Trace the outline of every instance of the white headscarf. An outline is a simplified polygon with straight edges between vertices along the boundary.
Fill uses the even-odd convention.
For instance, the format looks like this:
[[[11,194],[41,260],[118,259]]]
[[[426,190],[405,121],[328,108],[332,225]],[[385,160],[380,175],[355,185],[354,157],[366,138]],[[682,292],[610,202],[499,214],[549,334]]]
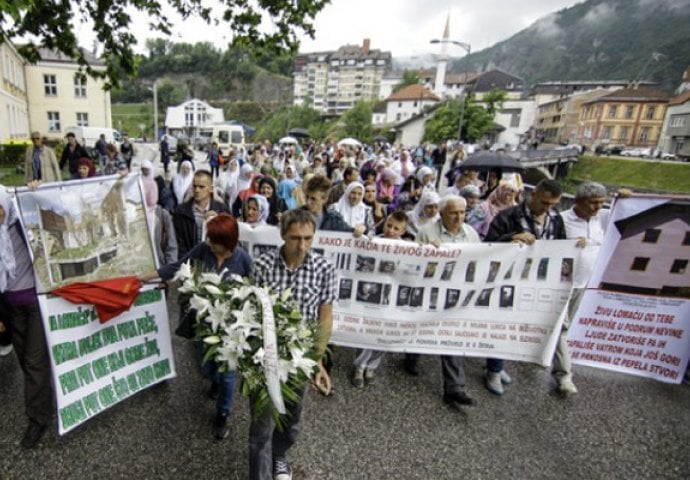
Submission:
[[[16,266],[14,250],[9,233],[9,228],[16,220],[16,215],[8,194],[4,186],[0,186],[0,206],[3,210],[5,214],[3,223],[0,226],[0,293],[4,292],[7,288],[9,281],[15,277],[16,271]]]
[[[434,171],[429,167],[427,166],[423,166],[417,170],[416,176],[417,180],[421,183],[423,183],[425,177],[429,175],[434,175]],[[433,185],[433,178],[430,184],[431,185]]]
[[[430,222],[432,222],[439,218],[438,212],[434,217],[429,217],[425,216],[424,210],[426,206],[435,204],[438,205],[440,201],[440,197],[435,191],[425,190],[417,204],[415,206],[413,210],[409,215],[410,223],[417,232],[425,225]]]
[[[245,205],[244,207],[246,210],[247,204],[250,200],[254,200],[257,204],[259,212],[258,220],[254,223],[250,223],[250,225],[255,226],[259,226],[266,225],[266,222],[270,213],[270,206],[267,200],[264,196],[259,194],[256,194],[249,197],[245,200]]]
[[[180,169],[180,173],[176,175],[173,179],[172,185],[174,194],[177,200],[177,204],[183,204],[186,194],[193,182],[194,174],[192,170],[192,164],[188,159],[182,162]],[[184,164],[188,164],[190,168],[190,173],[187,175],[182,175]]]
[[[364,194],[364,186],[359,182],[356,181],[349,183],[340,199],[334,206],[334,209],[339,212],[345,221],[349,226],[354,228],[358,225],[364,225],[366,221],[367,212],[370,208],[363,203],[363,197],[357,205],[351,205],[349,198],[350,193],[356,188],[360,188]]]
[[[240,192],[249,188],[251,184],[253,175],[250,175],[254,172],[254,168],[250,163],[245,163],[241,166],[239,175],[237,179],[237,191]],[[250,174],[248,178],[247,179],[247,174]]]

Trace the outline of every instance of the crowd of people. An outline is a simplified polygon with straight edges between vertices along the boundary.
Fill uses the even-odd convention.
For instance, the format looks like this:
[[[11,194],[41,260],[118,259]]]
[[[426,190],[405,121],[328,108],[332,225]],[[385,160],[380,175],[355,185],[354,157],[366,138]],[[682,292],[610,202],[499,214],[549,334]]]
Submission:
[[[143,281],[170,280],[181,265],[189,260],[206,269],[247,276],[280,292],[290,287],[305,316],[318,321],[322,333],[317,351],[323,354],[314,383],[320,393],[331,394],[330,357],[325,353],[332,323],[332,307],[336,298],[334,266],[310,248],[316,230],[345,231],[357,237],[365,235],[430,244],[493,242],[518,242],[530,245],[537,240],[574,239],[581,246],[602,244],[607,216],[603,206],[608,194],[604,186],[589,181],[578,188],[574,206],[561,214],[556,209],[563,191],[556,180],[543,180],[527,195],[518,176],[495,170],[481,172],[462,169],[465,154],[461,145],[448,153],[444,147],[403,149],[380,143],[371,148],[325,145],[277,146],[266,143],[245,151],[231,152],[220,161],[218,150],[212,150],[204,162],[180,158],[174,178],[167,180],[169,151],[160,149],[165,173],[157,176],[151,161],[140,162],[147,216],[160,268],[140,276]],[[0,354],[8,353],[13,344],[25,377],[26,413],[30,422],[21,444],[29,449],[38,443],[52,415],[50,371],[28,248],[4,188],[0,190],[0,295],[3,305],[0,327]],[[291,414],[285,428],[277,432],[270,417],[253,418],[250,430],[250,465],[251,479],[291,478],[287,452],[297,438],[303,400],[290,406]],[[41,183],[59,181],[64,168],[72,179],[96,175],[96,166],[70,137],[59,165],[52,150],[42,145],[40,135],[35,135],[33,148],[27,152],[27,184],[38,189]],[[219,373],[212,363],[202,367],[217,407],[212,435],[221,440],[228,435],[236,372]],[[252,226],[273,225],[280,229],[283,244],[280,250],[253,258],[239,246],[239,221]],[[443,401],[456,407],[476,403],[467,393],[463,356],[442,356]],[[370,350],[357,350],[350,377],[355,389],[374,383],[383,353]],[[564,395],[577,393],[563,333],[555,355],[553,372],[559,389]],[[512,381],[501,359],[487,359],[486,389],[499,396]],[[114,146],[105,145],[100,171],[126,175],[132,166]],[[181,316],[177,334],[190,337],[193,320],[181,297]],[[402,365],[409,376],[419,375],[418,354],[407,354]],[[581,292],[591,263],[584,262],[575,273],[576,292]],[[448,169],[447,186],[441,173]]]

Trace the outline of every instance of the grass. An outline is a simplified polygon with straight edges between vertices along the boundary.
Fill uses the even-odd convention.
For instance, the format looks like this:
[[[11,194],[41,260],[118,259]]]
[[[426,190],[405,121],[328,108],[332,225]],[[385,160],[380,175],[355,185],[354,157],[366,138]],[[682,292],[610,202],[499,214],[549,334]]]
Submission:
[[[149,138],[153,138],[153,107],[151,103],[129,103],[127,104],[120,103],[116,104],[112,104],[112,120],[113,128],[126,132],[132,137],[139,137],[143,134],[139,126],[143,124],[145,128],[143,132]]]
[[[563,181],[567,191],[573,190],[580,183],[584,181],[596,181],[613,186],[630,188],[634,190],[675,193],[690,193],[690,163],[677,162],[667,163],[639,160],[625,160],[603,157],[582,156]]]
[[[9,187],[23,186],[26,184],[24,178],[25,178],[23,173],[16,173],[15,167],[6,167],[2,166],[4,167],[0,167],[0,184]]]

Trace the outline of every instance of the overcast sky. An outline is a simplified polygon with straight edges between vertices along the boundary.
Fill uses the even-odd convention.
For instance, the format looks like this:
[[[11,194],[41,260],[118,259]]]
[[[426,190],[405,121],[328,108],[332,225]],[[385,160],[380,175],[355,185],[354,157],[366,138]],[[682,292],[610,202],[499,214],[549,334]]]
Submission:
[[[548,14],[576,4],[578,0],[362,0],[333,0],[316,17],[315,24],[316,34],[313,40],[305,35],[300,49],[302,53],[336,49],[345,44],[360,44],[364,38],[371,38],[371,47],[392,52],[394,57],[439,52],[439,46],[431,46],[428,41],[442,36],[446,18],[450,13],[450,38],[472,44],[472,51],[478,51],[507,38],[531,24],[539,18]],[[211,27],[200,20],[191,19],[184,22],[179,21],[173,30],[172,41],[187,42],[210,41],[223,49],[232,38],[227,28]],[[139,52],[144,53],[144,41],[152,36],[147,24],[146,15],[134,14],[133,31],[139,40]],[[87,49],[92,47],[93,33],[85,26],[80,29],[79,37]],[[448,49],[451,56],[462,56],[464,52],[456,47]]]

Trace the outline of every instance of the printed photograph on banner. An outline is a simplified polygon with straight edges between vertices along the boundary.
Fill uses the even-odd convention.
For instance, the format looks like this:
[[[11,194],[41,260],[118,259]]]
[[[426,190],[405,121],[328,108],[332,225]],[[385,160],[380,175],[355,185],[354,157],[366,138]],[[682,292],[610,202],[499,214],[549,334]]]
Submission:
[[[470,290],[466,295],[463,301],[462,306],[465,307],[469,305],[473,298],[475,293],[475,290]]]
[[[431,287],[430,291],[429,310],[433,311],[437,309],[438,302],[439,288],[435,287]]]
[[[395,273],[397,266],[397,262],[390,260],[381,260],[379,266],[379,273],[386,274],[391,274]]]
[[[43,187],[35,191],[21,189],[17,191],[17,198],[33,257],[38,293],[44,293],[70,283],[95,281],[143,273],[155,269],[155,262],[138,174],[130,174],[122,179],[115,176],[67,182]]]
[[[476,268],[476,262],[474,261],[470,261],[472,262],[469,262],[466,268],[465,275],[465,282],[474,282],[475,278]]]
[[[502,286],[500,290],[499,307],[504,308],[512,308],[514,304],[514,293],[515,287],[511,285],[509,286]]]
[[[356,266],[355,270],[358,272],[369,273],[373,273],[375,270],[376,262],[376,258],[372,256],[357,255],[356,260]]]
[[[433,278],[436,272],[436,269],[438,265],[438,262],[428,262],[426,266],[424,274],[424,278]]]
[[[377,305],[381,303],[382,290],[382,284],[377,282],[362,281],[358,281],[357,286],[356,301],[372,304],[377,304]]]
[[[521,275],[521,279],[526,280],[530,279],[529,278],[530,273],[532,265],[533,259],[528,257],[525,261],[522,271]]]
[[[353,280],[348,278],[341,278],[339,284],[339,300],[350,300],[352,296],[352,292]]]
[[[483,307],[488,307],[491,301],[491,297],[494,289],[492,288],[488,288],[482,290],[478,296],[474,306]]]
[[[456,265],[456,261],[450,261],[445,263],[440,279],[446,281],[451,280]]]
[[[489,283],[494,282],[500,270],[501,264],[501,262],[493,261],[491,261],[489,271],[486,282]]]
[[[543,281],[547,279],[548,275],[549,258],[541,258],[538,265],[537,270],[537,280]]]
[[[278,249],[278,246],[269,244],[261,244],[255,243],[252,247],[251,253],[251,254],[254,259],[258,259],[260,257],[264,254],[273,252]]]
[[[572,258],[563,258],[561,265],[561,282],[572,282],[573,276],[572,278],[573,273],[574,261]]]
[[[400,285],[398,288],[398,292],[396,300],[396,306],[400,307],[403,306],[408,306],[410,302],[410,299],[412,291],[412,287],[408,286]]]
[[[457,306],[459,302],[461,294],[461,290],[455,289],[446,289],[446,297],[444,307],[445,311],[451,309]]]
[[[673,200],[640,211],[633,215],[613,221],[610,227],[619,235],[619,239],[610,257],[598,286],[604,290],[636,294],[690,298],[690,269],[688,265],[690,258],[690,199],[685,201]]]
[[[512,278],[513,270],[515,266],[515,261],[513,261],[510,266],[508,270],[506,272],[503,278],[505,279],[503,280],[509,280]]]
[[[410,297],[410,307],[422,307],[423,303],[425,287],[413,287]]]

